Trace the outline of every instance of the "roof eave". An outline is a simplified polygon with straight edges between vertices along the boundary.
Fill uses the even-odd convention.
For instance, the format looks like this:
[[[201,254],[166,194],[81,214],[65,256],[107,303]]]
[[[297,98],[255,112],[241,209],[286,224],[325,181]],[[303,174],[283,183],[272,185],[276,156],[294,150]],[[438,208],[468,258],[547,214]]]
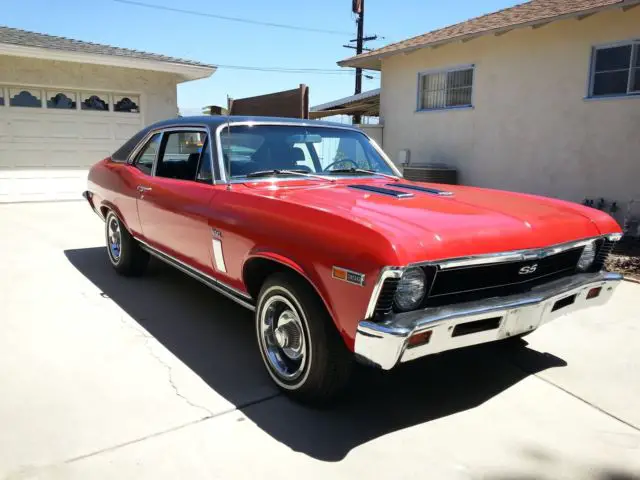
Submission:
[[[216,70],[216,66],[207,65],[195,65],[166,61],[129,57],[114,55],[95,54],[46,48],[0,43],[0,55],[6,55],[54,61],[62,61],[100,65],[125,68],[130,68],[176,74],[182,82],[210,77]]]
[[[370,54],[352,57],[336,62],[340,67],[366,68],[376,70],[381,70],[381,59],[401,54],[407,54],[413,51],[426,48],[434,48],[451,43],[464,43],[476,38],[488,35],[497,35],[517,29],[537,26],[567,19],[582,17],[608,10],[617,9],[628,9],[632,6],[640,4],[640,0],[624,0],[619,3],[611,5],[602,6],[567,14],[544,18],[529,22],[502,27],[450,38],[440,41],[400,48],[389,52],[385,52],[375,55]]]

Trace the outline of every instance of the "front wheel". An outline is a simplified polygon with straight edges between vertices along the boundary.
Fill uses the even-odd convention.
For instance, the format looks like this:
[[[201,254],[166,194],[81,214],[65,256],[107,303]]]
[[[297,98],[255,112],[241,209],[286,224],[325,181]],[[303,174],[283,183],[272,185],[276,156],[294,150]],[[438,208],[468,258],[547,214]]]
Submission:
[[[290,273],[276,273],[267,279],[259,294],[255,318],[255,323],[258,343],[262,358],[269,374],[278,387],[294,399],[307,403],[324,404],[335,399],[344,391],[351,373],[353,357],[346,347],[324,305],[316,293],[302,278]]]

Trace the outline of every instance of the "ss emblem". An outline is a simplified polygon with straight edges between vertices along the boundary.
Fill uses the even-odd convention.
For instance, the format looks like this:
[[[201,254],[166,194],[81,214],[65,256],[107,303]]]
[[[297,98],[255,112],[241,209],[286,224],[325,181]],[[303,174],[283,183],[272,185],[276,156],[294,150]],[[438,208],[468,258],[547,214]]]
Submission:
[[[526,275],[534,273],[537,269],[538,268],[538,264],[533,264],[531,265],[523,266],[518,272],[519,275]]]

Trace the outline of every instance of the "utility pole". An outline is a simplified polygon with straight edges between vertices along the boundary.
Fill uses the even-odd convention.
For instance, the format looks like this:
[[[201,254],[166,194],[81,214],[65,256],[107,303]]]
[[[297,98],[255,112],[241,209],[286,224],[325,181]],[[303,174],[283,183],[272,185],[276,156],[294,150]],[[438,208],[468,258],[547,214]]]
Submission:
[[[357,24],[356,52],[357,56],[363,52],[364,22],[364,0],[360,0],[360,11],[356,20]],[[361,93],[362,89],[362,68],[356,68],[355,89],[355,94]]]
[[[355,49],[357,56],[365,51],[370,51],[370,49],[364,47],[365,42],[375,40],[379,37],[376,35],[364,37],[364,22],[365,0],[352,0],[352,12],[356,14],[357,34],[357,38],[350,41],[350,43],[356,42],[356,46],[350,45],[342,45],[347,48]],[[362,68],[356,68],[355,87],[355,94],[358,94],[362,92],[362,81],[363,73]],[[356,114],[352,117],[355,124],[360,123],[362,115]]]

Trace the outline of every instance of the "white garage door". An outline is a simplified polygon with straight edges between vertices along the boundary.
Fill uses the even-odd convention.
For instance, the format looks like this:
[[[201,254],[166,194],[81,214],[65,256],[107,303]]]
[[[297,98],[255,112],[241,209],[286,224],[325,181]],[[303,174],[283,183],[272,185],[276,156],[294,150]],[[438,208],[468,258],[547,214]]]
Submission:
[[[0,201],[63,199],[69,197],[78,198],[78,189],[84,185],[88,167],[110,154],[143,126],[139,95],[26,87],[0,87]]]

